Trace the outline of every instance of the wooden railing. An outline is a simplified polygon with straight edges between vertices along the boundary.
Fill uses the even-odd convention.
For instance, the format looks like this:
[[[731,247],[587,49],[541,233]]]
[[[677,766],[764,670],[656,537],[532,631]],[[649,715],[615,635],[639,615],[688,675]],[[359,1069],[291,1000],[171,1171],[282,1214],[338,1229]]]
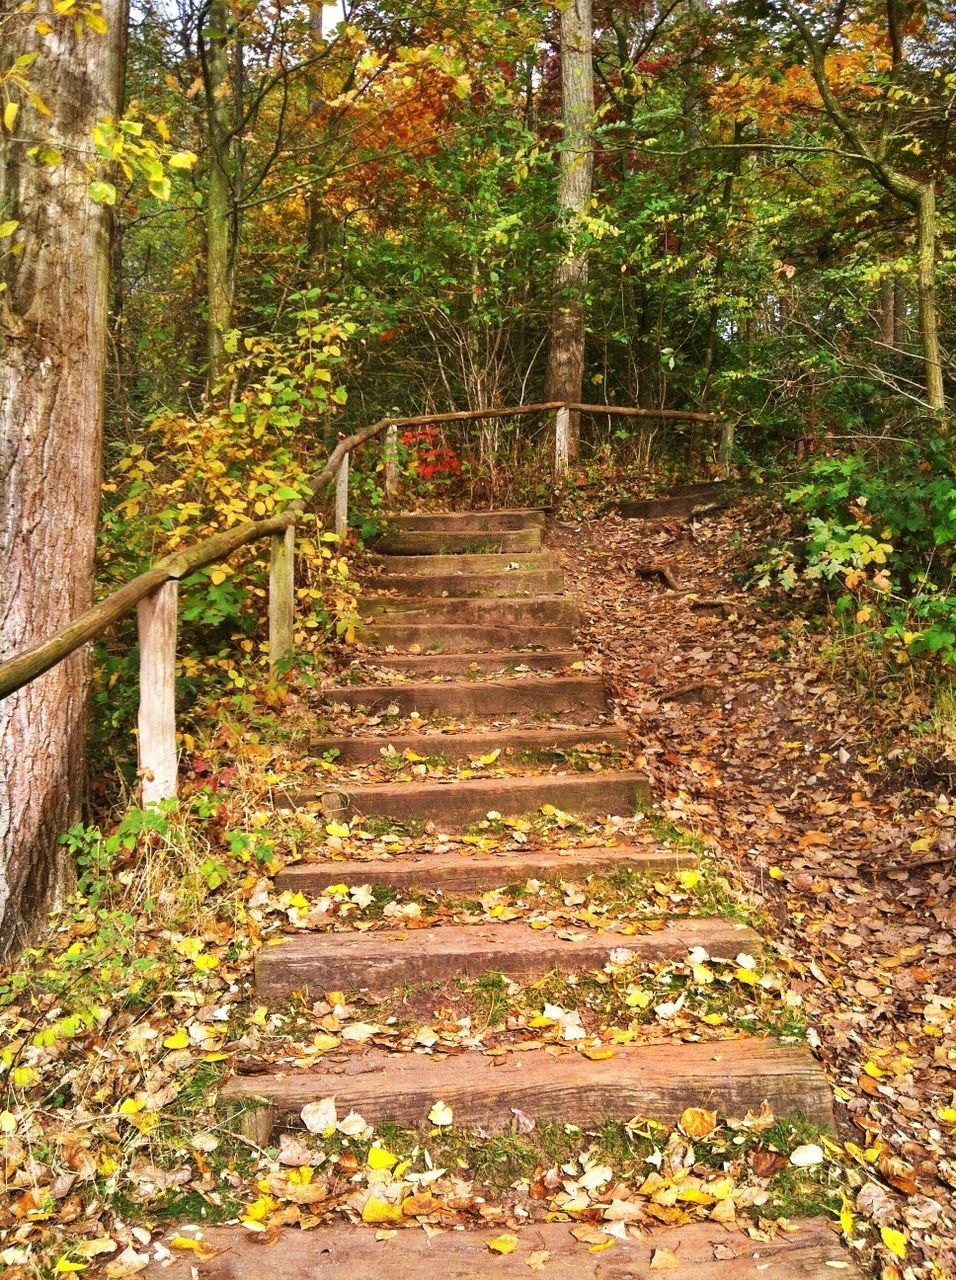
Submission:
[[[559,402],[547,402],[510,407],[383,419],[338,442],[320,471],[309,482],[314,498],[294,500],[278,516],[244,522],[161,559],[46,640],[0,664],[0,701],[34,680],[82,646],[100,637],[110,626],[136,609],[140,651],[139,674],[138,752],[144,804],[176,796],[178,753],[176,741],[175,676],[179,579],[224,560],[239,548],[269,537],[270,541],[269,594],[269,657],[273,667],[289,655],[293,647],[295,525],[328,484],[335,485],[335,532],[344,536],[348,526],[349,454],[368,440],[384,433],[384,472],[386,496],[394,498],[398,488],[398,432],[400,428],[555,412],[554,472],[557,482],[567,477],[569,461],[570,416],[572,412],[713,423],[714,414]]]

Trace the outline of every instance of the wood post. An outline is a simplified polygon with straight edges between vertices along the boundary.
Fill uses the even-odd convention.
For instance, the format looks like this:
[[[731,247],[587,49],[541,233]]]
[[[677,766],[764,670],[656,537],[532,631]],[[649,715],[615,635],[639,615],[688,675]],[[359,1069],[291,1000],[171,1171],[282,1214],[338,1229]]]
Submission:
[[[384,457],[384,471],[385,493],[387,498],[392,498],[397,495],[398,487],[398,429],[396,425],[390,425],[385,432]]]
[[[295,526],[290,524],[282,533],[272,534],[269,576],[269,652],[270,664],[274,667],[293,651]]]
[[[735,436],[735,427],[733,421],[728,418],[723,421],[719,440],[717,462],[722,474],[726,476],[730,472]]]
[[[345,452],[341,460],[336,477],[335,498],[335,531],[340,537],[344,537],[347,532],[348,522],[349,453]]]
[[[176,740],[175,675],[177,627],[178,583],[175,579],[168,581],[138,603],[137,612],[140,652],[140,693],[138,717],[138,749],[143,805],[176,797],[177,791],[178,752]]]
[[[555,450],[555,478],[560,481],[566,478],[569,468],[570,410],[568,406],[564,405],[557,410],[556,417]]]

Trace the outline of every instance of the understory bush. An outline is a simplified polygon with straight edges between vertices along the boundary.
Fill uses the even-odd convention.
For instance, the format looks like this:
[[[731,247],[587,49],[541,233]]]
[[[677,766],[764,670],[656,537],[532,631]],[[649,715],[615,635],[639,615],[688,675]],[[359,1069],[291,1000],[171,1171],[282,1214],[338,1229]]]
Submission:
[[[788,536],[765,549],[752,577],[757,586],[801,593],[829,604],[845,626],[895,662],[934,663],[945,669],[956,665],[956,583],[953,576],[956,547],[956,476],[947,440],[937,438],[919,443],[898,440],[893,454],[864,452],[813,459],[796,486],[789,489],[783,499],[789,525]]]

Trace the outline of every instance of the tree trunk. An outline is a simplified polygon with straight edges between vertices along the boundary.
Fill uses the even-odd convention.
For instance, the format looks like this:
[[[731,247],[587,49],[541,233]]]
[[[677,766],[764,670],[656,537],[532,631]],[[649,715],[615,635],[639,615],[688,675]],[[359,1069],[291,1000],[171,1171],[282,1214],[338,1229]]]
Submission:
[[[568,240],[567,252],[556,268],[554,282],[555,306],[552,314],[545,396],[546,401],[580,401],[582,397],[586,323],[585,304],[588,279],[587,255],[575,246],[580,232],[576,220],[590,206],[593,168],[593,143],[591,132],[594,104],[592,49],[592,0],[568,0],[561,13],[561,56],[563,141],[558,191],[558,209]],[[572,413],[569,434],[569,459],[579,457],[580,415]]]
[[[47,119],[24,104],[14,136],[0,135],[0,207],[3,217],[19,221],[16,239],[23,251],[0,260],[6,290],[0,294],[0,483],[0,650],[7,657],[52,633],[90,605],[99,497],[107,322],[110,210],[89,200],[86,189],[95,165],[91,135],[94,123],[117,112],[126,19],[124,0],[104,0],[102,10],[109,29],[100,35],[43,5],[5,26],[0,68],[39,45],[39,57],[30,70],[32,87],[52,112]],[[71,865],[56,838],[80,816],[84,781],[90,655],[81,650],[0,704],[0,953],[8,955],[22,946],[71,882]],[[55,169],[28,158],[27,149],[38,144],[60,150],[62,158]],[[38,17],[48,20],[54,31],[38,42],[33,25]]]
[[[927,400],[932,409],[940,411],[945,410],[945,401],[941,354],[938,334],[935,289],[935,256],[936,222],[935,193],[931,181],[920,188],[917,207],[917,278],[918,312],[925,376]]]
[[[894,280],[893,275],[884,275],[880,283],[880,322],[881,342],[888,348],[894,348],[896,339],[895,324],[895,308],[894,301],[895,297]]]
[[[223,374],[226,363],[224,337],[232,325],[235,247],[233,229],[235,212],[234,173],[234,155],[229,56],[231,17],[226,0],[211,0],[201,38],[204,49],[207,143],[207,185],[205,215],[207,304],[207,389],[211,392]]]

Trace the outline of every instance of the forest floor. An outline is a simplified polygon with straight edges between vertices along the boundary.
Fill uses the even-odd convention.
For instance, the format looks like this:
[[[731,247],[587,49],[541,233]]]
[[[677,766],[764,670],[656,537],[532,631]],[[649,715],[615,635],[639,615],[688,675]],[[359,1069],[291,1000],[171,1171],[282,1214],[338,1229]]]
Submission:
[[[215,723],[188,748],[180,814],[151,818],[146,835],[134,809],[106,841],[90,830],[74,834],[86,892],[54,920],[46,942],[0,979],[0,1065],[6,1090],[0,1120],[6,1198],[0,1197],[0,1260],[14,1278],[80,1270],[124,1280],[157,1260],[166,1225],[240,1218],[250,1231],[362,1218],[389,1233],[395,1207],[375,1198],[394,1167],[415,1191],[407,1200],[424,1229],[477,1220],[510,1227],[552,1208],[556,1171],[578,1160],[575,1197],[599,1200],[613,1164],[623,1195],[666,1222],[712,1213],[713,1205],[674,1207],[668,1179],[686,1176],[687,1130],[585,1135],[514,1133],[488,1144],[453,1143],[439,1116],[427,1141],[413,1133],[374,1134],[359,1116],[337,1119],[334,1140],[293,1137],[277,1151],[234,1142],[211,1103],[223,1072],[312,1065],[365,1045],[387,1052],[567,1050],[567,1040],[600,1060],[630,1036],[698,1039],[789,1019],[795,999],[837,1095],[841,1131],[806,1185],[808,1212],[827,1212],[883,1280],[936,1280],[956,1276],[956,910],[956,808],[936,792],[951,782],[921,764],[919,725],[929,717],[915,692],[896,700],[899,728],[888,732],[884,697],[840,676],[811,629],[767,612],[738,582],[759,535],[749,505],[693,523],[600,519],[557,522],[551,534],[587,620],[582,645],[602,668],[632,743],[633,765],[649,772],[658,813],[575,830],[558,811],[524,823],[487,824],[456,842],[427,829],[403,834],[271,810],[271,790],[309,771],[338,769],[302,749],[315,727],[315,697],[307,682],[247,684],[240,710],[209,704]],[[502,981],[450,992],[440,1017],[433,996],[392,1009],[329,991],[318,1004],[269,1010],[249,997],[255,950],[299,929],[387,931],[508,920],[564,931],[600,930],[633,914],[718,913],[728,908],[728,877],[742,913],[773,936],[774,959],[763,974],[705,973],[706,987],[696,991],[689,965],[666,965],[639,991],[603,974],[587,1008],[583,988],[546,994]],[[586,886],[542,885],[468,901],[383,899],[361,885],[333,885],[318,900],[276,890],[270,878],[288,861],[336,852],[354,860],[440,846],[486,852],[635,842],[703,850],[701,874],[670,870],[608,898]],[[786,1131],[773,1146],[758,1118],[752,1128],[719,1129],[696,1142],[698,1156],[734,1170],[731,1204],[767,1223],[796,1138]],[[492,1205],[474,1162],[477,1152],[507,1173]],[[576,1238],[589,1247],[609,1247],[590,1219]],[[656,1159],[663,1202],[639,1185]],[[408,728],[386,716],[360,724],[364,733]],[[180,1233],[173,1247],[203,1257],[202,1240]],[[356,650],[345,649],[335,679],[350,680]],[[356,717],[344,710],[325,730],[348,732]],[[676,980],[688,994],[683,1010],[665,993]],[[434,767],[417,757],[397,764],[423,775]],[[619,1026],[606,1013],[609,990],[621,1004]],[[469,764],[493,776],[499,762],[490,757]],[[717,986],[725,1004],[704,1016]],[[646,569],[666,563],[671,582]]]
[[[856,1209],[866,1220],[907,1234],[906,1262],[885,1264],[883,1278],[956,1274],[956,806],[951,773],[930,765],[918,731],[930,714],[915,691],[897,699],[893,728],[880,690],[840,674],[840,663],[821,654],[821,634],[764,610],[739,586],[757,536],[743,506],[692,525],[606,517],[562,527],[567,587],[576,592],[589,618],[589,644],[599,654],[619,712],[647,766],[659,806],[676,824],[702,837],[723,867],[732,868],[749,899],[775,920],[776,946],[803,998],[811,1046],[826,1067],[834,1088],[849,1165],[857,1165]],[[680,591],[645,567],[666,563]],[[691,606],[721,600],[720,610]]]

